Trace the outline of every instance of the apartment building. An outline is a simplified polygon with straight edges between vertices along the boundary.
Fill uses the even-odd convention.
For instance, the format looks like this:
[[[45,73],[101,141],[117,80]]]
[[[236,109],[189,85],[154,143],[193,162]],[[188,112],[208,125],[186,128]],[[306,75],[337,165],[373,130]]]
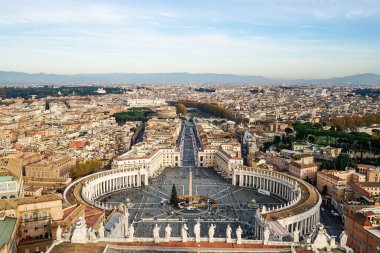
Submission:
[[[53,194],[47,195],[37,196],[14,199],[4,199],[0,200],[0,211],[4,212],[5,216],[19,219],[19,240],[35,238],[46,238],[51,237],[51,222],[62,219],[63,217],[61,196]]]
[[[17,198],[23,196],[23,183],[22,166],[23,162],[22,159],[10,158],[0,159],[0,199]]]
[[[331,195],[333,194],[334,186],[346,186],[350,180],[351,181],[356,183],[359,182],[364,182],[365,180],[365,175],[356,172],[355,169],[349,168],[348,167],[345,171],[329,170],[324,170],[317,172],[317,188],[319,192],[323,192],[325,187],[327,191],[326,193],[327,195]]]
[[[355,253],[375,253],[379,252],[380,246],[380,208],[364,208],[358,212],[351,214],[347,214],[346,216],[344,229],[348,237],[347,243],[349,247],[351,247]]]
[[[314,163],[314,157],[311,155],[304,154],[302,155],[301,155],[300,159],[295,161],[291,161],[289,164],[289,174],[291,175],[307,181],[314,182],[316,181],[316,177],[318,169],[318,165]]]
[[[136,169],[143,168],[147,168],[149,177],[155,177],[159,175],[165,167],[174,167],[181,166],[180,153],[180,149],[175,147],[161,148],[156,148],[153,146],[143,142],[133,146],[131,150],[124,154],[114,159],[112,166],[113,169],[126,168]]]
[[[241,155],[241,150],[240,143],[236,139],[232,138],[228,132],[225,132],[220,128],[206,121],[201,121],[196,123],[201,144],[201,147],[197,154],[197,165],[201,167],[213,167],[218,171],[224,176],[229,178],[232,177],[232,173],[233,169],[243,165],[243,159]]]
[[[175,146],[181,127],[181,122],[176,119],[172,120],[166,119],[167,120],[159,119],[150,119],[146,125],[143,141],[133,146],[130,151],[114,159],[112,166],[113,169],[128,168],[132,170],[137,170],[140,168],[144,168],[148,170],[149,177],[155,177],[159,175],[165,167],[172,167],[181,166],[181,152],[179,148]]]
[[[70,175],[70,170],[76,163],[76,158],[70,155],[58,155],[51,157],[36,163],[30,164],[25,167],[25,173],[27,177],[46,178],[68,178]]]
[[[3,148],[10,147],[12,144],[16,139],[16,132],[9,130],[4,130],[0,132],[0,148]]]

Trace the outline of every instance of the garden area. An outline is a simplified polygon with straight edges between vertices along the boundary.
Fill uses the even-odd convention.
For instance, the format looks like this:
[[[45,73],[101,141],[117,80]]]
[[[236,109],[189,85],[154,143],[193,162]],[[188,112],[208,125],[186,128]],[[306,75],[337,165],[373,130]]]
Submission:
[[[113,116],[115,117],[116,121],[119,125],[123,125],[124,124],[128,121],[140,121],[145,122],[153,115],[153,111],[149,108],[143,107],[137,107],[135,108],[129,108],[126,112],[116,113]]]

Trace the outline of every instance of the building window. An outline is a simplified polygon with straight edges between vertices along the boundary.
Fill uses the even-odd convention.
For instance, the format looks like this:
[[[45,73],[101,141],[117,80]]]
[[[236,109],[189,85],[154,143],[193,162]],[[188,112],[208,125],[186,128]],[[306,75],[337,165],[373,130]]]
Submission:
[[[38,213],[36,212],[33,213],[33,218],[34,220],[38,220]]]

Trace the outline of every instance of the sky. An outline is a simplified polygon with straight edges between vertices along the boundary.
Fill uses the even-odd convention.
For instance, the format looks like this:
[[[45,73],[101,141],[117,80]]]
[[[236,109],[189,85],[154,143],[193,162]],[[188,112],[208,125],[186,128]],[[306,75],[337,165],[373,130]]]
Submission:
[[[140,0],[134,1],[110,0],[106,1],[58,0],[0,0],[0,70],[5,71],[39,72],[61,74],[94,73],[159,73],[178,72],[201,73],[216,73],[246,75],[259,75],[271,78],[321,78],[336,77],[362,73],[380,73],[380,0],[179,0]]]

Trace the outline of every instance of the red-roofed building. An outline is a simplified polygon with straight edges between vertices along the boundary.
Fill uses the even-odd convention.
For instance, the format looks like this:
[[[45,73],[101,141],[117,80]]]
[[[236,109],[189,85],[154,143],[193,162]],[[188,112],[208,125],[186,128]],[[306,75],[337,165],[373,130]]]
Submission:
[[[72,140],[69,144],[69,148],[82,148],[86,146],[88,142],[86,139],[75,139],[77,140]]]

